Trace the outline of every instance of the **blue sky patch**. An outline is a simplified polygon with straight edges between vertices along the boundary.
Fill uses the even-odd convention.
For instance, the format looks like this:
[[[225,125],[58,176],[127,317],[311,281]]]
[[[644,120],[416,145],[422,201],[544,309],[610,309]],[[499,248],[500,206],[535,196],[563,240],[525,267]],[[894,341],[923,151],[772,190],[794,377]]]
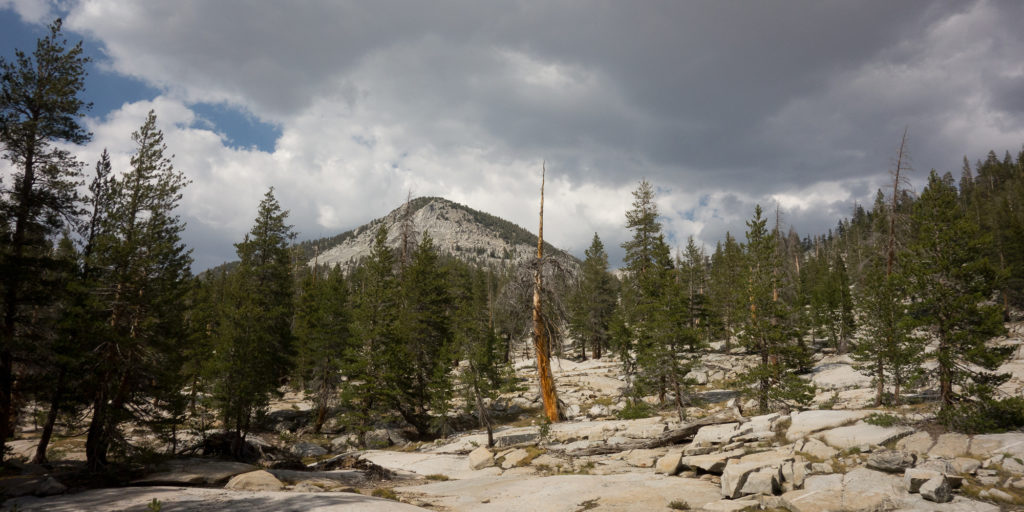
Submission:
[[[201,118],[213,124],[213,130],[226,136],[225,145],[238,149],[248,149],[254,147],[264,152],[273,152],[277,140],[282,134],[281,128],[276,125],[260,121],[257,117],[246,111],[223,103],[212,104],[208,103],[198,103],[189,106]]]
[[[88,64],[82,100],[94,104],[88,115],[98,118],[104,118],[110,113],[127,104],[156,98],[161,94],[161,90],[133,77],[122,75],[109,70],[109,58],[104,54],[102,42],[70,31],[65,26],[63,33],[71,46],[82,39],[84,52],[91,60]],[[248,149],[254,147],[266,152],[272,152],[277,139],[281,136],[281,128],[272,124],[264,123],[251,114],[240,109],[222,104],[210,104],[200,103],[189,106],[195,113],[213,126],[203,126],[225,135],[227,145],[236,148]],[[14,59],[16,48],[30,55],[35,49],[37,39],[46,35],[48,31],[47,25],[25,23],[13,9],[0,9],[0,56],[9,61]]]

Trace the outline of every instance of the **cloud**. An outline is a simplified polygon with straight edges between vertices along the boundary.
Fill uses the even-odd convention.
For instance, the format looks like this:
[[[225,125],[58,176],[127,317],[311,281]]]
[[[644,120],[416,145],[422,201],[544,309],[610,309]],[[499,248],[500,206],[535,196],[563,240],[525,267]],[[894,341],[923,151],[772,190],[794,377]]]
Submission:
[[[0,0],[0,9],[8,8],[14,10],[24,22],[35,24],[48,23],[53,19],[53,12],[54,2],[49,0]]]
[[[442,195],[534,229],[540,164],[546,160],[549,171],[546,235],[551,242],[581,254],[596,230],[615,260],[626,237],[624,215],[637,182],[646,176],[658,189],[663,219],[671,241],[682,246],[690,234],[711,248],[729,230],[740,240],[755,203],[782,209],[784,220],[802,233],[825,231],[858,202],[868,205],[882,183],[904,127],[910,126],[911,152],[921,182],[927,168],[958,169],[961,156],[1018,148],[1024,140],[1024,43],[1014,23],[1024,15],[1020,4],[988,2],[919,4],[906,2],[841,3],[813,2],[603,3],[581,7],[573,2],[497,3],[454,1],[429,4],[414,1],[269,3],[184,1],[175,3],[85,0],[67,5],[67,27],[101,43],[110,69],[158,88],[158,98],[129,104],[90,122],[96,137],[86,154],[107,145],[126,156],[128,136],[150,107],[156,109],[178,168],[194,178],[183,204],[200,267],[232,257],[232,245],[249,226],[261,193],[272,185],[304,237],[331,235],[386,213],[407,195]],[[272,152],[235,144],[194,112],[196,103],[221,103],[281,129]],[[40,18],[29,3],[14,3],[25,20]]]

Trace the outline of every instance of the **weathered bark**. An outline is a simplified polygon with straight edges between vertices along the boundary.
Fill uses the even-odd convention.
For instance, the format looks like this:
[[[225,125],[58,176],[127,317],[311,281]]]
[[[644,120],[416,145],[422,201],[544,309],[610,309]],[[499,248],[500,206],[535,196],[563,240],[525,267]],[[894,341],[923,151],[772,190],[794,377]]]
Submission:
[[[900,175],[903,169],[905,150],[908,130],[906,127],[898,151],[896,167],[893,173],[893,189],[890,207],[890,215],[889,232],[887,248],[887,257],[886,274],[887,278],[892,274],[895,261],[895,230],[897,199],[900,181]]]
[[[96,471],[107,465],[106,455],[109,442],[109,437],[105,427],[108,411],[105,397],[101,394],[94,399],[93,416],[87,434],[86,448],[87,466],[89,470]]]
[[[537,251],[537,263],[534,276],[533,319],[534,342],[537,362],[538,373],[545,415],[552,424],[559,421],[558,401],[550,365],[550,342],[543,317],[541,296],[542,288],[543,260],[543,207],[544,183],[546,170],[542,165],[542,176],[541,195]]]

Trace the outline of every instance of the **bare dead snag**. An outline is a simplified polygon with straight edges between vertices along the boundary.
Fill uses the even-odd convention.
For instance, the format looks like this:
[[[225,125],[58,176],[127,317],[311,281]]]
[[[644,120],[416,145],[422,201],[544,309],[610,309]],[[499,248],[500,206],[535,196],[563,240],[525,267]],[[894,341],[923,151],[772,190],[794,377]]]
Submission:
[[[896,261],[896,229],[897,207],[901,180],[906,180],[905,176],[900,177],[907,166],[906,142],[907,143],[908,128],[904,129],[897,155],[895,167],[891,172],[893,179],[893,185],[890,209],[889,228],[886,251],[886,267],[885,280],[891,279]],[[883,361],[879,360],[877,364],[876,377],[876,396],[875,405],[880,406],[883,400],[885,384]],[[895,319],[890,319],[890,326],[895,324]],[[889,336],[892,337],[896,334],[890,330]],[[898,396],[898,388],[895,396]]]
[[[889,231],[888,235],[886,277],[888,278],[892,273],[895,260],[895,227],[897,210],[897,203],[902,169],[903,171],[904,160],[907,138],[908,128],[905,128],[898,151],[895,169],[893,172],[893,189],[890,207]]]
[[[550,342],[543,316],[541,296],[542,290],[543,256],[543,205],[546,165],[542,164],[542,175],[541,194],[537,250],[537,264],[534,275],[533,315],[533,331],[538,373],[545,415],[551,423],[559,422],[558,400],[551,371],[550,358]]]

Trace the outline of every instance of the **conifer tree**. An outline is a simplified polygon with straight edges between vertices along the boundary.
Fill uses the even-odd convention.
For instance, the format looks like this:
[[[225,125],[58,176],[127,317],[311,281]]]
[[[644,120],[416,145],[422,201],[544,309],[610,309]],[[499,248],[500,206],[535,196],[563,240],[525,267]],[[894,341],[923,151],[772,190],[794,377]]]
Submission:
[[[707,326],[709,322],[708,317],[706,288],[707,278],[707,266],[704,252],[696,246],[692,234],[688,239],[682,258],[677,258],[677,267],[679,271],[680,284],[677,289],[685,303],[680,306],[680,310],[685,310],[686,314],[680,341],[690,352],[695,352],[702,348],[708,339]]]
[[[493,446],[493,423],[491,419],[488,404],[497,398],[510,370],[503,361],[503,348],[493,328],[493,311],[494,305],[488,282],[493,279],[491,273],[473,269],[465,265],[456,265],[458,271],[453,273],[456,277],[455,307],[453,313],[453,335],[460,359],[466,362],[458,367],[456,377],[458,396],[462,397],[465,408],[475,414],[480,427],[486,429],[488,436],[488,446]],[[442,407],[435,407],[440,413]],[[444,414],[438,414],[444,419]]]
[[[578,285],[570,299],[570,330],[579,342],[579,354],[585,358],[588,344],[593,358],[599,359],[609,340],[609,324],[616,305],[615,282],[614,278],[608,271],[608,256],[600,239],[595,232],[591,245],[585,252],[585,256]]]
[[[837,250],[834,254],[830,262],[822,258],[815,262],[814,269],[817,275],[810,291],[810,298],[815,324],[822,327],[836,351],[841,354],[847,352],[849,338],[855,328],[853,310],[853,303],[850,287],[850,280],[844,260]]]
[[[36,464],[47,463],[46,452],[50,442],[58,415],[62,413],[78,413],[88,402],[88,397],[83,381],[83,376],[88,368],[89,348],[82,337],[82,325],[95,321],[90,316],[91,311],[83,307],[88,291],[81,283],[79,268],[80,256],[70,238],[64,235],[58,244],[53,265],[48,270],[45,280],[62,284],[44,307],[36,307],[34,324],[46,326],[34,338],[36,345],[33,349],[31,360],[23,362],[19,378],[19,392],[22,396],[29,395],[36,401],[47,406],[47,413],[32,462]]]
[[[183,174],[173,169],[154,113],[150,111],[144,124],[131,136],[137,147],[127,172],[109,182],[109,202],[99,221],[93,247],[88,249],[87,268],[95,274],[94,293],[104,322],[95,334],[93,378],[93,413],[87,437],[86,452],[89,466],[94,469],[105,465],[110,445],[119,440],[119,426],[129,418],[160,421],[166,413],[159,408],[171,405],[182,388],[178,344],[185,335],[184,302],[192,260],[180,237],[185,225],[174,212],[181,198],[181,190],[189,183]]]
[[[654,198],[654,191],[649,182],[643,179],[634,193],[633,208],[626,213],[627,227],[633,231],[633,238],[624,243],[627,276],[624,280],[615,329],[619,350],[633,381],[631,393],[634,400],[646,392],[655,392],[663,402],[668,390],[673,393],[675,406],[681,419],[684,415],[684,407],[688,401],[686,389],[688,383],[685,377],[695,361],[680,358],[678,353],[684,334],[685,323],[680,325],[679,320],[688,316],[668,246],[664,240]]]
[[[918,378],[924,354],[924,342],[912,332],[916,325],[908,311],[908,305],[905,299],[908,295],[906,280],[901,272],[886,273],[884,261],[879,259],[868,269],[863,284],[858,288],[857,307],[860,313],[862,332],[861,338],[854,346],[853,357],[863,364],[861,371],[873,377],[876,387],[875,406],[882,405],[887,381],[893,386],[893,404],[900,405],[902,390]]]
[[[430,413],[433,393],[445,394],[450,385],[446,377],[452,353],[450,316],[451,302],[447,274],[440,264],[439,257],[429,233],[424,233],[411,256],[411,260],[401,276],[400,315],[397,327],[399,343],[393,347],[394,353],[389,364],[390,386],[395,387],[394,404],[402,417],[422,434],[429,433],[433,423]]]
[[[2,287],[2,324],[0,328],[0,458],[6,441],[11,433],[11,423],[15,414],[12,400],[15,358],[26,358],[34,343],[31,339],[42,326],[36,325],[29,329],[26,316],[32,308],[46,303],[53,294],[55,283],[42,280],[46,268],[52,265],[53,238],[60,233],[66,219],[78,214],[76,187],[81,174],[80,165],[64,144],[83,144],[92,137],[79,122],[91,105],[78,98],[84,89],[85,65],[89,59],[84,55],[81,42],[70,47],[61,32],[62,23],[59,18],[49,26],[49,34],[37,40],[36,49],[30,55],[16,49],[13,62],[0,58],[0,146],[3,156],[13,166],[13,178],[0,200],[0,218],[2,222],[0,245],[0,283]]]
[[[345,361],[344,373],[348,378],[342,388],[342,399],[348,410],[346,418],[349,427],[360,433],[367,431],[378,418],[378,414],[387,410],[394,402],[393,390],[386,385],[393,359],[399,356],[396,352],[399,316],[399,282],[394,272],[396,264],[395,252],[387,245],[388,229],[382,224],[378,229],[369,255],[356,270],[353,280],[353,332],[356,349]]]
[[[905,256],[902,246],[904,226],[899,220],[899,182],[895,183],[892,202],[887,203],[881,189],[877,194],[872,213],[875,236],[867,245],[875,255],[865,272],[857,289],[856,306],[861,321],[862,335],[854,346],[853,357],[862,364],[861,371],[873,377],[876,388],[875,406],[882,406],[887,382],[893,387],[893,403],[899,405],[902,390],[921,376],[920,364],[924,356],[924,340],[913,334],[915,326],[908,307],[910,293],[902,260]],[[894,182],[899,174],[894,172]]]
[[[959,208],[959,198],[951,175],[940,176],[932,170],[927,186],[914,206],[912,219],[914,236],[906,262],[911,289],[915,297],[914,314],[930,327],[938,341],[938,378],[943,409],[948,414],[957,402],[964,400],[990,399],[994,389],[1008,377],[993,372],[1008,356],[1006,350],[985,346],[985,340],[1003,331],[1000,304],[986,304],[996,291],[996,270],[986,257],[984,249],[990,238],[980,230],[978,225]]]
[[[271,187],[260,202],[254,225],[241,242],[235,244],[240,263],[227,282],[226,304],[215,342],[215,356],[211,359],[206,372],[213,385],[211,391],[214,403],[221,416],[225,430],[232,436],[234,456],[240,456],[244,440],[257,414],[261,413],[289,370],[293,352],[291,326],[293,315],[293,280],[290,267],[289,245],[294,237],[291,226],[286,224],[288,212],[280,207]]]
[[[798,335],[788,323],[788,306],[779,299],[778,257],[776,231],[769,232],[759,204],[755,209],[754,217],[747,222],[748,276],[749,314],[745,323],[742,339],[747,348],[759,357],[757,364],[740,377],[740,383],[743,390],[756,398],[760,410],[765,413],[774,405],[788,406],[808,403],[813,396],[812,387],[796,376],[796,370],[805,366],[807,357],[797,339]]]
[[[747,282],[746,277],[746,267],[743,248],[728,231],[725,237],[725,242],[717,245],[715,253],[712,257],[712,265],[710,281],[710,299],[717,316],[720,320],[724,338],[726,352],[731,348],[731,342],[738,331],[738,327],[743,324],[748,305],[745,291]]]
[[[343,357],[353,350],[351,331],[351,318],[347,285],[340,267],[336,267],[318,280],[315,269],[307,274],[302,281],[296,305],[294,328],[294,339],[297,346],[295,372],[302,387],[311,398],[316,408],[313,430],[316,434],[320,432],[330,409],[336,401],[343,367]]]

